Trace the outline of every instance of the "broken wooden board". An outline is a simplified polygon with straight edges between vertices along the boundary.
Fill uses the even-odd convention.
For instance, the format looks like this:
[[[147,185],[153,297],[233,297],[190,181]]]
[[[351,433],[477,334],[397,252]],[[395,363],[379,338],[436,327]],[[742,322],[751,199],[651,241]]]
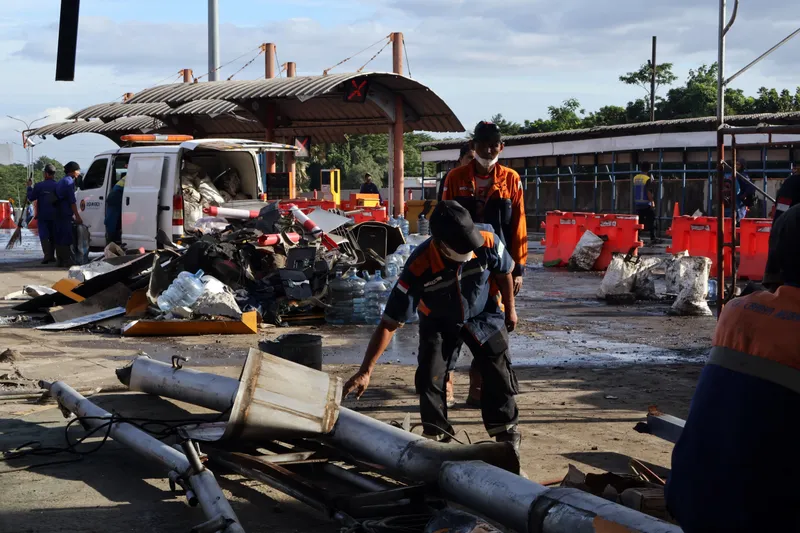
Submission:
[[[131,322],[122,328],[122,336],[182,336],[216,334],[255,334],[258,330],[257,315],[255,311],[243,313],[241,321],[228,320],[139,320]]]
[[[116,283],[110,287],[75,304],[50,309],[49,313],[55,322],[63,322],[126,305],[131,294],[130,288],[121,283]]]
[[[37,327],[36,330],[53,331],[62,331],[71,329],[119,316],[124,315],[125,311],[125,307],[117,307],[115,308],[77,318],[63,322],[59,322]]]

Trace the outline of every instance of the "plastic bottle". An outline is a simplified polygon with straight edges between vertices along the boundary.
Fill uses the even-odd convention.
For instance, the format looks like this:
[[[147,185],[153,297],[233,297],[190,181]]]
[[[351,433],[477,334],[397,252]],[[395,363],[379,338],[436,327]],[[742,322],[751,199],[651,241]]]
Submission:
[[[430,224],[428,219],[421,213],[418,220],[418,233],[425,236],[430,235]]]
[[[157,299],[158,307],[163,311],[169,311],[176,307],[191,307],[204,292],[204,284],[200,278],[205,274],[201,269],[194,274],[185,271],[180,273],[172,283]]]
[[[366,301],[365,320],[366,324],[376,325],[380,323],[391,288],[387,281],[382,278],[379,271],[370,277],[366,271],[364,273],[368,280],[365,286],[365,297]]]
[[[399,221],[393,215],[389,217],[388,222],[387,222],[390,227],[398,227],[399,225]]]
[[[711,301],[716,301],[717,297],[717,279],[709,279],[707,289],[707,299]]]
[[[352,311],[352,304],[350,292],[350,285],[346,277],[345,279],[341,272],[337,272],[335,278],[328,284],[329,294],[328,302],[330,306],[326,308],[325,317],[328,324],[342,325],[348,323],[349,317]]]
[[[387,278],[395,278],[399,276],[403,269],[405,263],[405,259],[402,255],[394,253],[387,256],[385,263],[385,274]]]
[[[399,214],[398,217],[398,225],[400,228],[404,236],[408,236],[409,234],[410,228],[410,224],[405,218],[403,214]]]
[[[356,324],[363,324],[367,322],[365,317],[367,301],[365,295],[365,287],[368,281],[358,277],[356,268],[354,267],[348,271],[351,294],[352,309],[351,318],[351,323]]]

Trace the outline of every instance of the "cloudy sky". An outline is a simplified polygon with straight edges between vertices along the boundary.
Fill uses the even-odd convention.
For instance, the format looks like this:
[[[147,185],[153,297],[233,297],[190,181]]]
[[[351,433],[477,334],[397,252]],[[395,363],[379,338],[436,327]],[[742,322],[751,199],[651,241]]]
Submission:
[[[716,60],[717,0],[283,0],[219,0],[222,63],[244,56],[222,70],[222,78],[231,75],[256,53],[260,42],[276,42],[279,62],[296,61],[299,75],[315,75],[394,31],[404,31],[411,75],[441,95],[467,127],[498,112],[517,122],[546,115],[547,107],[574,96],[588,112],[606,104],[624,105],[641,91],[617,82],[619,74],[635,69],[650,56],[651,35],[659,35],[659,61],[673,62],[682,80],[690,68]],[[121,100],[121,94],[176,80],[179,68],[192,68],[197,76],[207,71],[206,0],[82,0],[75,82],[54,82],[60,1],[54,0],[0,0],[0,108],[0,142],[20,142],[19,123],[5,117],[9,114],[27,121],[48,115],[46,122],[63,120],[71,112],[95,103]],[[800,13],[792,0],[742,0],[737,22],[729,37],[728,59],[732,73],[800,25]],[[800,83],[796,60],[800,49],[800,37],[735,82],[735,86],[754,93],[761,86],[796,88]],[[59,141],[49,139],[36,147],[36,153],[87,164],[95,153],[115,146],[103,137],[85,134]],[[337,68],[334,72],[355,71],[379,49],[380,45]],[[263,58],[259,58],[234,79],[253,79],[263,76]],[[368,70],[391,71],[390,47],[369,65]],[[15,158],[23,162],[26,154],[16,146]]]

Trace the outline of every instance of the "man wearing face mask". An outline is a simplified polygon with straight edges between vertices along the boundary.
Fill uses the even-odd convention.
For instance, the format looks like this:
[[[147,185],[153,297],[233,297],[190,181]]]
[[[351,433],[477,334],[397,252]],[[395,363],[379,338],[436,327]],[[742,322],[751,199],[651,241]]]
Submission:
[[[482,375],[484,386],[482,406],[482,416],[487,432],[499,442],[512,442],[518,451],[521,438],[517,427],[518,411],[514,397],[518,392],[517,381],[509,359],[508,332],[513,330],[517,322],[513,293],[512,271],[514,264],[503,243],[494,233],[478,231],[467,210],[454,201],[443,201],[437,205],[430,219],[432,237],[416,248],[409,259],[387,302],[383,318],[370,339],[360,370],[344,385],[344,396],[353,391],[359,398],[368,387],[373,370],[397,329],[409,320],[418,309],[420,318],[418,361],[415,383],[420,399],[420,411],[426,437],[442,441],[450,439],[454,431],[447,418],[445,378],[449,363],[464,343],[468,346]]]
[[[523,284],[523,276],[528,255],[527,228],[524,206],[524,192],[519,174],[512,169],[497,164],[500,154],[504,148],[499,127],[494,123],[483,121],[476,125],[469,147],[473,150],[474,160],[468,164],[451,170],[446,178],[442,196],[443,200],[455,200],[469,211],[474,222],[491,225],[495,233],[507,247],[515,265],[513,272],[514,295],[518,294]],[[482,390],[480,375],[473,367],[470,371],[470,383],[467,404],[474,407],[480,406]]]

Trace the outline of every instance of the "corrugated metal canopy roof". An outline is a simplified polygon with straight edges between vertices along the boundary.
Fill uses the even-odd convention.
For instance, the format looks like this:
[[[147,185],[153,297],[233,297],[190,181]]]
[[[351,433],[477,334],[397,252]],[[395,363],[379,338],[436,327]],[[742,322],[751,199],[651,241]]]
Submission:
[[[567,141],[633,135],[640,135],[658,133],[672,133],[706,131],[715,131],[717,121],[716,117],[700,117],[683,119],[665,120],[652,122],[634,123],[590,128],[508,136],[503,137],[504,143],[509,146],[543,143],[554,141]],[[793,125],[800,124],[800,112],[787,112],[782,113],[739,115],[726,117],[726,124],[732,126],[752,126],[764,123],[775,125]],[[435,148],[442,149],[459,147],[469,139],[462,138],[419,143],[421,147]]]
[[[235,137],[264,139],[266,105],[275,105],[276,121],[274,131],[276,138],[310,135],[316,143],[341,141],[346,134],[387,133],[394,107],[393,95],[401,95],[405,103],[405,131],[462,132],[464,128],[447,104],[428,88],[415,80],[391,73],[370,72],[287,78],[171,84],[144,90],[125,103],[110,103],[91,106],[75,113],[70,118],[106,120],[132,116],[160,117],[175,132],[208,137]],[[363,103],[345,102],[344,84],[355,78],[369,79],[370,99]]]
[[[146,133],[165,128],[165,123],[151,117],[127,117],[106,122],[99,120],[92,120],[88,121],[82,120],[58,123],[47,125],[29,132],[29,136],[52,136],[59,139],[78,133],[95,133],[102,134],[117,142],[120,135],[131,133]]]

